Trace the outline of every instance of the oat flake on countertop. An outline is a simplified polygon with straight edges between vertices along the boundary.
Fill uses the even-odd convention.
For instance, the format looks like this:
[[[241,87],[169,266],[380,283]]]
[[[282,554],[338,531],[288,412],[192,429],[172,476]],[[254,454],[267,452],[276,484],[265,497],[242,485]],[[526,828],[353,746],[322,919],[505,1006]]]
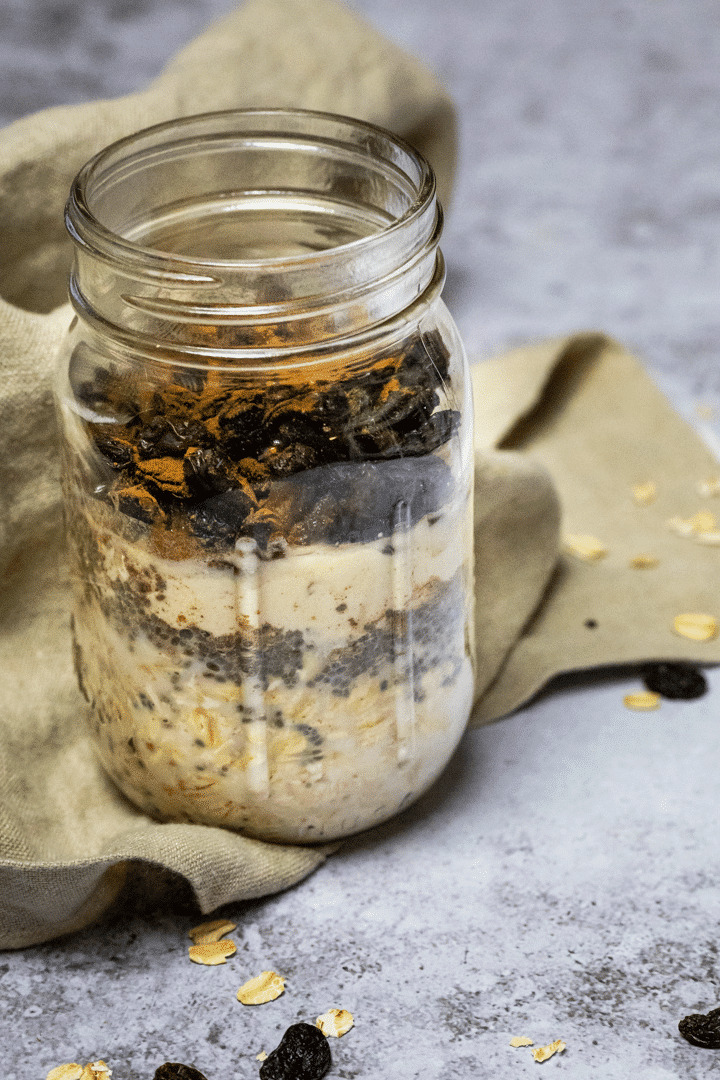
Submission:
[[[45,1080],[80,1080],[83,1070],[82,1066],[76,1063],[69,1063],[60,1065],[50,1070]]]
[[[191,929],[188,934],[192,941],[197,945],[217,942],[227,934],[235,930],[237,925],[228,920],[222,919],[204,923]]]
[[[604,557],[608,552],[608,548],[597,538],[591,535],[583,534],[565,534],[563,538],[563,547],[566,552],[574,555],[584,561],[595,561]]]
[[[266,1003],[276,999],[285,991],[285,979],[274,971],[264,971],[259,975],[252,978],[242,985],[237,992],[237,1000],[246,1005],[256,1005]]]
[[[263,1050],[256,1055],[256,1060],[258,1061],[262,1061],[266,1060],[268,1056],[266,1052]]]
[[[713,639],[717,636],[719,628],[717,619],[713,616],[703,613],[683,613],[675,617],[673,623],[673,629],[679,635],[694,641],[704,641]]]
[[[514,1048],[532,1046],[535,1041],[525,1036],[516,1036],[511,1039],[509,1045]]]
[[[339,1038],[348,1032],[354,1025],[354,1017],[348,1010],[342,1009],[330,1009],[324,1014],[318,1017],[316,1021],[316,1027],[319,1028],[326,1037],[334,1037]]]
[[[625,695],[623,699],[624,704],[627,708],[635,710],[653,710],[659,708],[661,697],[658,693],[651,691],[642,691]]]
[[[79,1080],[107,1080],[111,1075],[111,1070],[104,1061],[100,1060],[87,1064],[80,1074]]]
[[[188,952],[190,960],[196,963],[208,966],[214,966],[226,963],[227,957],[232,956],[236,951],[236,944],[228,939],[220,941],[211,941],[189,947]]]
[[[558,1039],[551,1043],[541,1047],[536,1048],[532,1052],[533,1057],[536,1062],[543,1062],[547,1060],[555,1054],[563,1052],[566,1048],[566,1043],[562,1040]]]

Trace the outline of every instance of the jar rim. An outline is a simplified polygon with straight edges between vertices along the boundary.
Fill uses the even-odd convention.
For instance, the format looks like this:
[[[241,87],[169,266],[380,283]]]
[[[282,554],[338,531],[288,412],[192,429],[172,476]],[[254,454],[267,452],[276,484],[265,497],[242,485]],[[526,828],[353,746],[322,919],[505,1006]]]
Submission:
[[[432,276],[423,293],[406,307],[391,318],[371,324],[351,334],[327,339],[293,343],[286,351],[274,346],[210,346],[161,340],[151,334],[126,330],[109,322],[80,302],[74,294],[71,281],[70,299],[77,313],[80,309],[86,328],[102,342],[106,353],[117,350],[117,356],[125,360],[132,356],[146,364],[160,368],[182,368],[188,371],[206,371],[209,363],[221,363],[223,375],[256,374],[260,369],[267,374],[275,369],[282,371],[316,368],[324,363],[336,364],[344,357],[349,359],[369,350],[377,351],[407,337],[407,327],[417,325],[424,307],[440,298],[446,275],[446,267],[442,254],[439,250],[433,265]]]
[[[436,184],[433,170],[423,155],[401,137],[375,124],[345,115],[299,108],[254,108],[209,111],[176,118],[142,128],[107,145],[86,162],[73,180],[65,210],[66,227],[74,241],[99,256],[113,260],[118,258],[140,264],[151,273],[153,267],[164,276],[201,281],[210,280],[212,269],[268,271],[285,267],[296,270],[355,254],[367,255],[376,246],[387,243],[399,233],[412,229],[436,202]],[[396,219],[364,236],[322,249],[298,254],[252,258],[219,259],[168,251],[137,242],[108,227],[92,212],[87,189],[108,170],[126,160],[149,139],[173,133],[179,136],[195,131],[196,136],[213,135],[241,136],[245,134],[315,135],[299,126],[304,122],[319,129],[335,127],[365,138],[376,147],[383,144],[404,156],[416,168],[415,197]],[[436,215],[427,227],[426,243],[439,231]],[[294,130],[272,128],[282,122],[299,125]],[[242,121],[259,126],[243,131]],[[318,134],[318,139],[329,137]],[[172,259],[172,270],[167,266]]]

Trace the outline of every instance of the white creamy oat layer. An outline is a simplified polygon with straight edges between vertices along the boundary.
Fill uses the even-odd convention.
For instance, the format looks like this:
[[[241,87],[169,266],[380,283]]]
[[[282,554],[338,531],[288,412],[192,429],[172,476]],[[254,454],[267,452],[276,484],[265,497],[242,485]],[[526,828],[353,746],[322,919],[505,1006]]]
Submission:
[[[150,569],[165,581],[164,599],[151,595],[151,611],[170,626],[179,628],[192,624],[216,636],[236,633],[249,617],[286,631],[310,630],[341,646],[349,634],[379,618],[389,607],[401,611],[412,598],[415,605],[423,602],[422,588],[432,581],[449,582],[464,563],[463,509],[459,512],[451,506],[438,513],[424,517],[406,532],[364,543],[288,547],[283,558],[253,561],[241,552],[223,555],[224,567],[208,565],[213,560],[195,559],[171,560],[158,557],[140,543],[128,543],[113,533],[103,547],[104,563],[97,583],[112,590],[115,581],[128,581],[130,565],[135,571]],[[256,596],[255,611],[247,610]],[[234,577],[230,563],[240,572]],[[242,579],[255,578],[251,585]]]
[[[348,679],[341,694],[328,681],[315,681],[336,650],[345,650],[368,626],[382,624],[388,610],[428,613],[454,588],[458,604],[472,596],[466,558],[465,507],[450,505],[404,532],[365,543],[289,548],[283,558],[265,561],[241,550],[216,567],[196,558],[174,561],[154,556],[142,542],[131,543],[101,527],[103,564],[94,571],[100,597],[111,601],[119,586],[147,570],[163,585],[146,594],[147,610],[178,631],[193,626],[218,638],[265,625],[302,635],[301,661],[291,680],[274,674],[263,681],[251,672],[239,680],[219,680],[202,657],[190,655],[179,665],[176,652],[153,640],[140,628],[127,636],[107,619],[96,601],[82,603],[75,621],[83,681],[94,706],[100,754],[104,764],[129,798],[157,817],[226,825],[263,838],[292,841],[331,839],[377,824],[417,798],[442,771],[466,724],[472,701],[472,672],[467,641],[468,611],[457,612],[430,642],[414,635],[413,618],[400,620],[394,642],[376,664]]]

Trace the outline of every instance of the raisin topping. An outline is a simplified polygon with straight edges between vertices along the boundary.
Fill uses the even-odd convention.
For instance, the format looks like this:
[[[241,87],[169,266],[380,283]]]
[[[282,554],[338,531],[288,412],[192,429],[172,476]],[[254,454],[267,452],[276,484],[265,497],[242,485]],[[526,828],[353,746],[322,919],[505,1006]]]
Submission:
[[[190,381],[180,376],[166,385],[143,383],[117,368],[100,371],[79,349],[73,359],[74,391],[104,422],[87,422],[87,432],[108,472],[95,493],[141,523],[179,528],[180,516],[202,546],[229,548],[242,536],[254,538],[261,549],[281,541],[297,544],[365,541],[393,531],[387,516],[396,502],[407,495],[413,521],[436,509],[452,492],[450,469],[435,453],[450,440],[458,428],[459,414],[445,404],[449,353],[439,333],[414,336],[391,354],[382,354],[362,370],[349,368],[333,378],[317,377],[300,387],[290,381],[232,388],[214,371]]]
[[[686,1041],[695,1046],[710,1049],[720,1049],[720,1008],[716,1008],[705,1014],[692,1014],[685,1017],[679,1022],[678,1027],[679,1032]]]
[[[321,1080],[331,1066],[331,1055],[327,1039],[317,1027],[303,1022],[291,1025],[286,1031],[276,1049],[271,1052],[261,1066],[259,1075],[262,1080]]]
[[[706,678],[696,665],[684,662],[659,662],[645,665],[642,673],[644,683],[648,690],[658,693],[663,697],[674,700],[690,700],[700,697],[706,693],[708,687]]]

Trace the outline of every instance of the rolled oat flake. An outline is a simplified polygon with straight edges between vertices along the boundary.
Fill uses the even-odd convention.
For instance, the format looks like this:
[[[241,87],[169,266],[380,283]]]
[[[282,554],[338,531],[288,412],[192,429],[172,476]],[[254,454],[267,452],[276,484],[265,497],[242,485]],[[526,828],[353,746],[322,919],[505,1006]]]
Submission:
[[[720,625],[715,617],[709,614],[694,612],[688,612],[676,616],[673,621],[673,630],[680,636],[696,641],[704,641],[713,639],[717,636],[720,629]]]
[[[188,947],[188,958],[195,963],[210,966],[215,966],[226,963],[227,957],[234,955],[237,950],[235,943],[229,940],[222,940],[213,942],[207,942]]]
[[[626,707],[630,709],[643,711],[648,710],[653,710],[659,707],[660,701],[660,696],[657,692],[644,691],[646,692],[633,693],[625,695],[623,700]]]
[[[207,922],[199,925],[191,929],[188,934],[195,945],[208,944],[217,942],[227,934],[233,931],[237,928],[237,924],[225,919],[220,919]]]

